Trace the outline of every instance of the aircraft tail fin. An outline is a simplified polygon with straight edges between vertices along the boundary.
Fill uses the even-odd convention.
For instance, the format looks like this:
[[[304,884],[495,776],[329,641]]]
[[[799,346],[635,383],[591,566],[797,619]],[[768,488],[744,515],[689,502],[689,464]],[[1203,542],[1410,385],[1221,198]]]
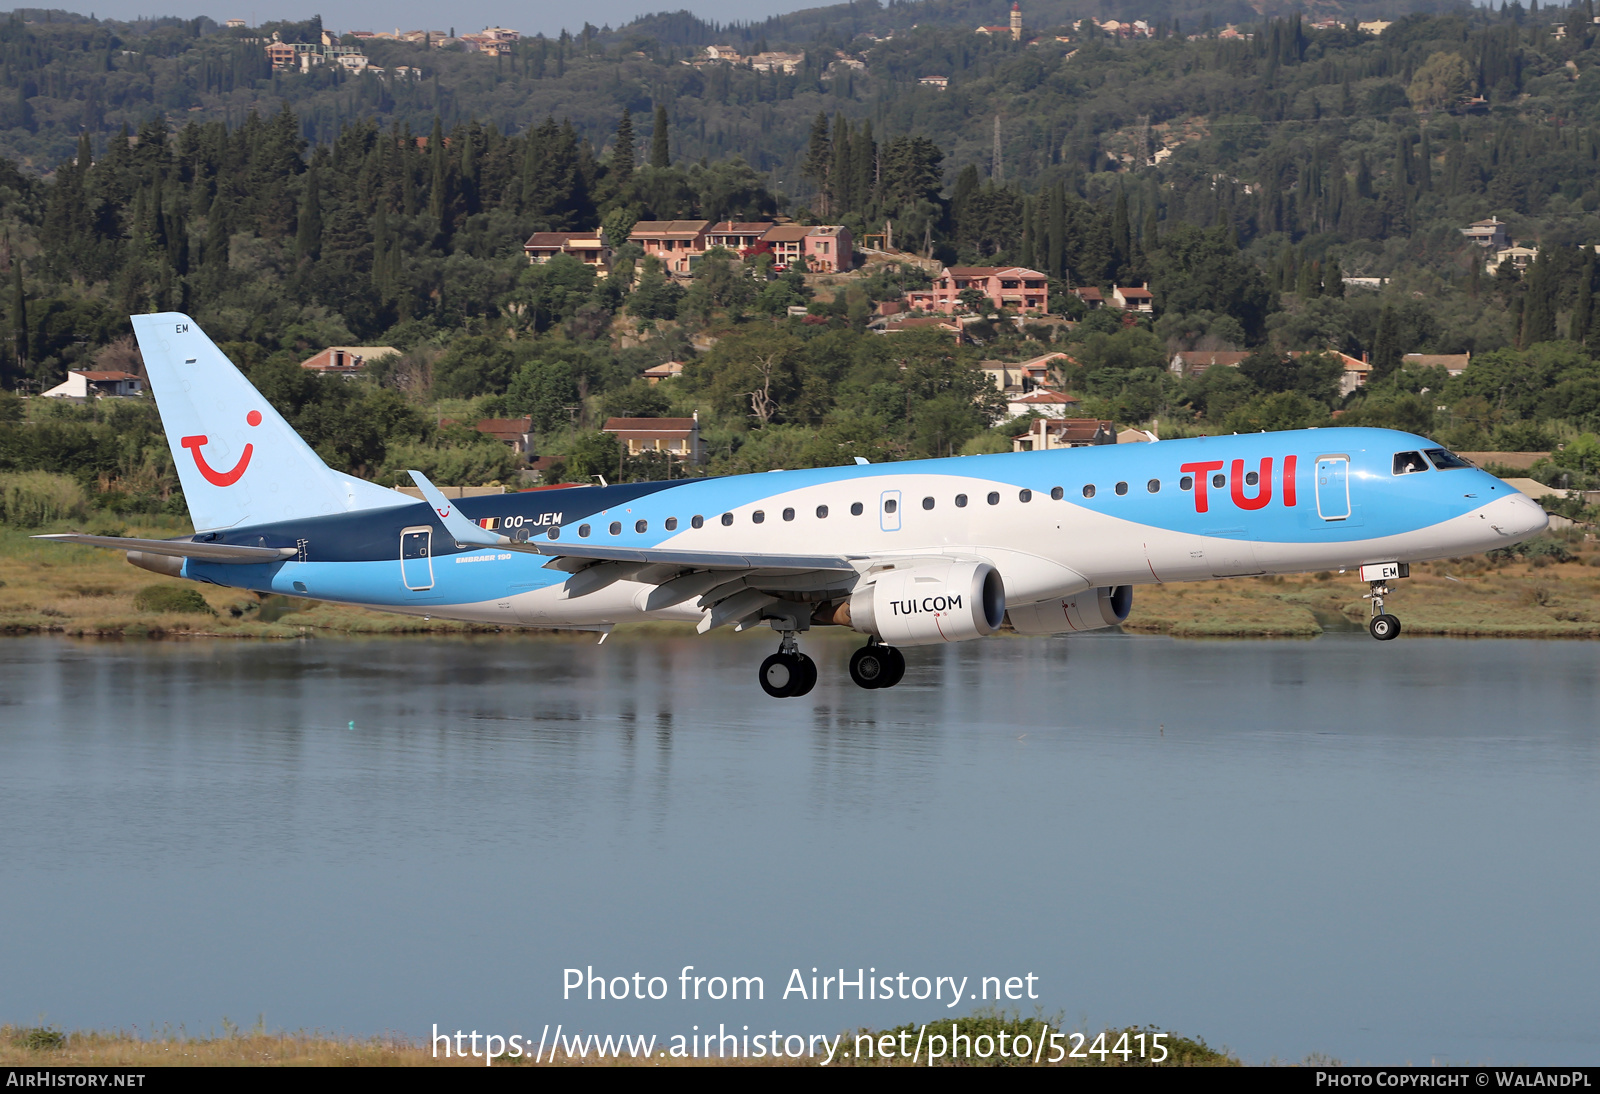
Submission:
[[[131,319],[196,532],[410,504],[409,497],[329,468],[259,393],[189,316],[178,313],[134,315]]]

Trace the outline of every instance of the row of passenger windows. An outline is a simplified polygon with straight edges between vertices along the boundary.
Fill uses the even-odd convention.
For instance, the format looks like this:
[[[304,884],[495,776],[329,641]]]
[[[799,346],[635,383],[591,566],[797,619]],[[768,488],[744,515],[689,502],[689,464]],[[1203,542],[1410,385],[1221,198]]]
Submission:
[[[898,500],[891,498],[883,501],[883,512],[894,515],[898,509]],[[965,508],[971,503],[968,494],[956,494],[953,500],[955,508]],[[997,491],[990,491],[983,500],[991,507],[1000,504],[1001,494]],[[679,529],[678,517],[667,517],[662,524],[668,533]],[[1034,498],[1033,490],[1021,489],[1016,497],[1020,503],[1030,503]],[[615,536],[622,534],[623,522],[614,520],[607,527],[608,534]],[[1145,486],[1150,494],[1159,493],[1162,485],[1160,479],[1150,479]],[[585,523],[578,526],[577,533],[580,538],[589,538],[593,532],[592,525]],[[920,506],[925,510],[935,510],[937,502],[933,496],[924,496]],[[751,512],[751,523],[762,524],[767,519],[764,509]],[[1179,489],[1186,491],[1193,489],[1193,476],[1183,476],[1179,481]],[[649,526],[647,519],[634,521],[633,530],[637,533],[647,533]],[[699,529],[705,525],[705,517],[697,514],[690,518],[690,528]],[[829,505],[818,505],[815,510],[816,519],[826,519],[830,513]],[[1130,492],[1128,482],[1117,482],[1113,491],[1120,497]],[[863,502],[853,502],[848,510],[852,516],[861,516],[864,512]],[[1082,495],[1085,499],[1096,497],[1096,485],[1089,484],[1082,487]],[[785,522],[796,520],[795,508],[785,508],[780,515]],[[735,520],[734,513],[721,513],[720,524],[731,527]],[[1051,489],[1049,496],[1054,500],[1063,500],[1065,489],[1058,486]],[[1260,478],[1256,472],[1246,474],[1246,483],[1255,486]],[[1225,485],[1225,477],[1218,473],[1212,480],[1214,486],[1220,488]],[[558,539],[561,531],[557,526],[548,532],[549,539]]]

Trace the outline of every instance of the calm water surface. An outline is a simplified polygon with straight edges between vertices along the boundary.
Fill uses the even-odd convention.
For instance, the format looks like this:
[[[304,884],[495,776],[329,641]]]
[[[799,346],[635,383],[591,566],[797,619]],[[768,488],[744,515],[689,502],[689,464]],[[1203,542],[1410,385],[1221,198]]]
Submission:
[[[1599,647],[1594,644],[1327,637],[1311,642],[1189,642],[1107,635],[1061,640],[996,640],[910,653],[906,682],[888,693],[860,692],[843,674],[852,641],[812,639],[823,680],[805,700],[767,701],[753,679],[768,638],[616,637],[602,647],[580,640],[87,643],[0,639],[0,1020],[79,1027],[220,1026],[220,1020],[365,1033],[462,1027],[537,1034],[543,1023],[670,1034],[721,1022],[804,1034],[949,1015],[937,1002],[779,1000],[791,968],[966,976],[1037,974],[1038,1006],[1089,1026],[1155,1023],[1227,1045],[1253,1061],[1325,1052],[1349,1061],[1600,1063]],[[598,973],[670,977],[673,996],[661,1002],[561,1001],[562,969],[593,965]],[[709,975],[763,975],[765,1002],[677,1002],[681,966]]]

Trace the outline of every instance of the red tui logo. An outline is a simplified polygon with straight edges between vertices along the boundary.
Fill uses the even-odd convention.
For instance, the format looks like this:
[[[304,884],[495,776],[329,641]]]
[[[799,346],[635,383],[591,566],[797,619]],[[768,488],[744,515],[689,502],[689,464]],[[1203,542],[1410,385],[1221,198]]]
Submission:
[[[219,471],[209,466],[200,450],[208,441],[208,435],[195,435],[181,438],[180,443],[182,447],[190,450],[198,469],[206,480],[214,486],[223,487],[231,486],[241,478],[248,466],[253,455],[253,445],[247,443],[244,447],[240,460],[231,470]],[[246,415],[246,422],[253,427],[259,425],[262,420],[262,416],[259,411],[253,410]]]

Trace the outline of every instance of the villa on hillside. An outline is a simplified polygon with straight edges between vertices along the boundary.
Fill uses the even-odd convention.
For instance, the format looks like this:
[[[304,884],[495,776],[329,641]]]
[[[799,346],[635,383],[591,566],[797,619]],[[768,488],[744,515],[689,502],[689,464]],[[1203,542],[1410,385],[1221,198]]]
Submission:
[[[1012,308],[1043,313],[1048,310],[1048,290],[1047,275],[1039,271],[1018,267],[946,267],[928,289],[908,292],[907,298],[912,307],[948,315],[964,308],[959,296],[964,291],[970,289],[981,292],[995,309]]]
[[[593,268],[602,278],[608,273],[613,251],[607,241],[604,228],[599,228],[591,231],[579,232],[536,232],[522,245],[531,265],[546,263],[559,254],[565,254]]]

